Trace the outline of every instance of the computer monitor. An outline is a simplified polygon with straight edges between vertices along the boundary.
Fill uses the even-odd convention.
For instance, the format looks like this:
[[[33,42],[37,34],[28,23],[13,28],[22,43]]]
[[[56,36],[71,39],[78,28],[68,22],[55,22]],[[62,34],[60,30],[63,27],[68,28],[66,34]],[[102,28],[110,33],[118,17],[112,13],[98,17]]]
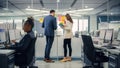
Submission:
[[[9,36],[10,40],[16,40],[15,36],[15,32],[13,28],[12,30],[9,30]]]
[[[15,31],[15,36],[16,40],[22,39],[21,38],[21,31],[17,29],[13,30]]]
[[[114,30],[112,29],[108,29],[106,30],[105,41],[111,42],[112,43],[113,34]]]
[[[94,37],[99,37],[100,32],[101,31],[98,30],[94,31]]]
[[[117,37],[117,41],[120,41],[120,28],[119,28]]]
[[[4,29],[0,29],[0,41],[1,43],[6,42],[6,33]]]
[[[99,39],[104,40],[106,32],[106,30],[104,29],[102,29],[100,30]]]

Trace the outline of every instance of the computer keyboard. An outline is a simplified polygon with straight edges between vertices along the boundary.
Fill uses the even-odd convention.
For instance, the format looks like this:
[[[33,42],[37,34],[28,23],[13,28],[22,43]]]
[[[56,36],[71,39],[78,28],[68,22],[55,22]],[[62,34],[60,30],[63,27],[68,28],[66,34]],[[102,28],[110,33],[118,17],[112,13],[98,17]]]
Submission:
[[[112,46],[102,46],[107,48],[110,49],[116,49],[116,47]]]

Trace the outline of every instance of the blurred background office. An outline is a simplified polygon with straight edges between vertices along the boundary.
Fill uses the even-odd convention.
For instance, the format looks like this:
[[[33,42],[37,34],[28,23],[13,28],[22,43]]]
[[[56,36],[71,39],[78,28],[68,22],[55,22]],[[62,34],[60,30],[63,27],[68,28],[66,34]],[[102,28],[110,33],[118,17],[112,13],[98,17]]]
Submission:
[[[103,42],[108,42],[104,44],[108,44],[114,43],[119,44],[120,36],[120,0],[0,0],[0,39],[1,45],[0,43],[0,48],[4,47],[4,44],[11,44],[10,40],[11,40],[15,39],[19,41],[24,35],[25,34],[22,28],[25,21],[29,16],[33,16],[34,18],[35,25],[33,29],[36,36],[37,36],[36,47],[35,51],[36,59],[38,62],[37,66],[43,66],[43,68],[47,64],[43,65],[41,65],[45,62],[40,61],[44,58],[45,40],[45,36],[43,35],[44,31],[42,27],[41,26],[45,16],[46,16],[49,14],[49,10],[53,9],[56,10],[56,14],[57,22],[58,27],[55,34],[55,37],[53,45],[54,48],[51,49],[51,58],[57,61],[63,57],[63,53],[64,53],[62,45],[63,45],[63,36],[64,32],[62,28],[60,28],[59,23],[64,23],[65,14],[68,13],[70,14],[73,20],[73,29],[72,27],[73,36],[71,44],[72,46],[72,59],[76,61],[76,62],[67,63],[67,64],[71,64],[71,68],[73,68],[75,63],[76,68],[79,68],[83,66],[82,62],[84,58],[83,53],[83,43],[81,37],[81,35],[88,35],[92,36],[93,40],[94,43],[99,44],[103,44],[105,43]],[[53,66],[59,67],[59,66],[62,68],[65,66],[63,65],[59,65],[59,63],[50,64]],[[105,67],[109,67],[108,63]],[[66,68],[69,68],[69,66],[66,66]],[[117,39],[119,41],[114,41]]]

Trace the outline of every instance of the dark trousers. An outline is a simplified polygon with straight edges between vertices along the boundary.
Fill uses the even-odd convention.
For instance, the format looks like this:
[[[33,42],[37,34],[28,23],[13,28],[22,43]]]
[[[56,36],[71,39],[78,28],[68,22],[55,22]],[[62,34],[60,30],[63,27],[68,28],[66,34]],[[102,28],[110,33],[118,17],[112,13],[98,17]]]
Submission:
[[[69,49],[69,56],[73,55],[72,54],[72,50],[71,43],[71,39],[64,39],[64,46],[63,44],[64,52],[64,57],[68,56],[67,55],[67,45]]]
[[[50,59],[50,53],[52,45],[54,40],[54,36],[46,36],[46,43],[45,54],[44,58],[49,59]]]
[[[27,66],[19,66],[19,68],[27,68]]]
[[[39,68],[36,66],[28,66],[30,67],[24,66],[19,66],[19,68]]]

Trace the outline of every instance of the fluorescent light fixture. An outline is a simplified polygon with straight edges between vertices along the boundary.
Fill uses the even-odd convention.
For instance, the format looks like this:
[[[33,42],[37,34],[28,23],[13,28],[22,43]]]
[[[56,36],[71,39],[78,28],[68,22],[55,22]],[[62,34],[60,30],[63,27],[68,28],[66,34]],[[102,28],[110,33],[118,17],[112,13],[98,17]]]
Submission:
[[[82,15],[79,15],[71,14],[71,16],[80,17],[82,17]]]
[[[40,14],[38,15],[34,15],[35,17],[40,16],[45,16],[50,14]]]
[[[42,16],[44,15],[34,15],[34,17]]]
[[[85,12],[94,10],[94,8],[88,8],[84,9],[80,9],[71,11],[66,11],[66,13],[72,13],[79,12],[83,12],[84,11]]]
[[[95,9],[93,8],[88,8],[86,9],[80,9],[76,11],[91,11]]]
[[[0,15],[4,15],[6,14],[2,13]]]
[[[49,13],[49,11],[41,10],[40,11],[40,12],[47,13]]]
[[[40,11],[40,10],[28,8],[27,8],[24,10],[31,11]]]
[[[73,10],[71,11],[67,11],[64,13],[75,13],[76,11],[77,10]]]
[[[40,10],[36,9],[26,8],[25,10],[29,11],[38,12],[48,13],[50,11]]]
[[[26,14],[34,15],[39,13],[36,12],[28,12]]]
[[[12,15],[12,13],[0,13],[1,16],[5,16]]]

